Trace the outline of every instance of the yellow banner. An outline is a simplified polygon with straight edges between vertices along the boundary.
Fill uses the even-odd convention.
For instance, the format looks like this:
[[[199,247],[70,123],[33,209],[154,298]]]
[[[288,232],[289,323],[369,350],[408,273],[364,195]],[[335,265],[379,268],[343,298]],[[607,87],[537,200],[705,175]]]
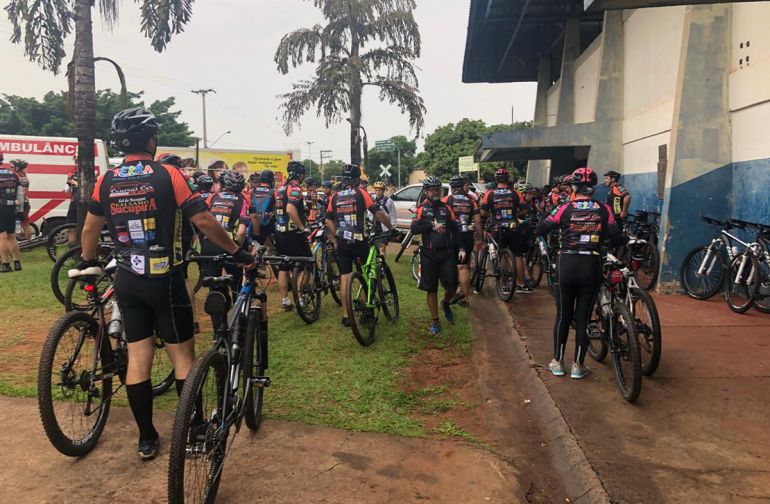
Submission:
[[[265,170],[272,170],[276,175],[276,180],[280,182],[286,177],[288,162],[293,159],[292,153],[243,151],[225,149],[221,150],[213,149],[199,149],[199,168],[205,170],[211,162],[219,160],[225,161],[230,169],[236,162],[245,162],[247,166],[247,173],[257,172]],[[195,148],[158,147],[158,152],[171,152],[183,157],[195,157]]]

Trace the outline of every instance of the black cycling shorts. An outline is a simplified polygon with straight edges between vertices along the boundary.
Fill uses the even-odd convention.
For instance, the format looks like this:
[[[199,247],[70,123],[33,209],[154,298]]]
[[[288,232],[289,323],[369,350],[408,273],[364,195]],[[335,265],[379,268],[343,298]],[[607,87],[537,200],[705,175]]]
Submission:
[[[78,203],[74,200],[70,200],[66,217],[66,223],[77,223],[77,209]]]
[[[16,221],[15,210],[15,205],[2,205],[0,208],[0,233],[5,233],[14,234],[16,230],[15,221]]]
[[[261,226],[260,229],[260,233],[254,237],[257,243],[261,245],[265,245],[266,241],[270,236],[275,234],[275,223],[270,224]]]
[[[119,267],[114,282],[115,292],[122,315],[127,340],[130,344],[154,336],[156,328],[161,337],[166,343],[173,344],[183,343],[193,337],[193,311],[181,270],[177,270],[165,278],[153,279],[138,276]]]
[[[420,253],[420,276],[419,289],[428,292],[438,292],[439,281],[446,292],[457,290],[458,282],[458,276],[456,256],[454,249],[448,249],[440,251],[432,251],[427,249],[421,248]]]
[[[460,233],[460,242],[461,248],[465,249],[465,257],[463,261],[457,261],[457,265],[468,265],[470,262],[471,253],[473,250],[475,242],[473,232],[466,232],[464,233]]]
[[[532,238],[532,229],[527,226],[521,226],[511,232],[512,235],[509,243],[509,247],[513,255],[517,257],[522,257],[526,255],[531,244]]]
[[[275,238],[278,255],[305,257],[310,257],[311,253],[306,235],[298,232],[279,233],[275,232]],[[281,263],[279,267],[279,271],[290,271],[294,265]]]
[[[354,264],[358,263],[363,264],[368,257],[369,250],[369,246],[366,242],[358,241],[346,241],[338,238],[337,255],[339,270],[341,275],[352,273]]]

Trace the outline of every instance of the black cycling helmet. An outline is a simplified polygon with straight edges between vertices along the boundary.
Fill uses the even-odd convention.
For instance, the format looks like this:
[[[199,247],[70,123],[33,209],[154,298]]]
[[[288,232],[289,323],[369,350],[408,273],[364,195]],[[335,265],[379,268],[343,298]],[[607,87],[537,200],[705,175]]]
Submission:
[[[151,138],[156,135],[159,129],[159,122],[156,116],[150,111],[142,107],[136,107],[123,110],[117,113],[114,117],[111,124],[111,132],[114,139],[122,150],[126,152],[144,151],[147,141]]]
[[[200,174],[196,180],[196,184],[201,192],[209,192],[214,184],[214,181],[212,177],[206,174]]]
[[[10,163],[14,168],[18,170],[27,168],[28,164],[25,160],[18,159],[14,159],[10,161]]]
[[[344,164],[342,170],[342,176],[346,178],[353,179],[359,179],[361,175],[361,171],[359,166],[354,164]]]
[[[466,181],[465,177],[463,177],[459,175],[455,175],[450,178],[449,183],[450,187],[454,190],[460,189],[464,188]]]
[[[305,175],[306,171],[304,164],[298,161],[290,161],[287,166],[288,179],[291,180]]]
[[[608,176],[616,180],[618,180],[621,176],[622,175],[618,172],[613,170],[611,170],[604,173],[604,176]]]
[[[495,189],[497,186],[495,182],[488,182],[485,186],[485,188],[489,190],[491,189]]]
[[[168,164],[180,169],[182,168],[182,160],[179,156],[172,153],[164,153],[157,156],[157,162],[164,164]]]
[[[197,184],[199,177],[200,177],[205,174],[201,171],[196,171],[191,175],[191,179]]]
[[[306,178],[305,181],[306,186],[311,187],[316,187],[316,185],[315,180],[311,178]]]
[[[271,170],[265,170],[260,173],[260,177],[259,181],[262,183],[266,183],[270,185],[271,187],[274,183],[275,179],[274,172]]]
[[[442,183],[440,179],[438,177],[434,176],[430,176],[424,180],[422,184],[423,189],[425,189],[437,187],[441,187]]]
[[[323,188],[327,188],[331,189],[333,186],[332,182],[329,180],[323,180],[321,184],[322,189]]]
[[[225,170],[220,174],[219,180],[222,187],[225,191],[233,193],[238,193],[242,192],[245,185],[245,178],[241,173],[230,170]]]
[[[260,180],[260,172],[253,172],[249,175],[248,180],[249,184],[255,184],[259,182]]]

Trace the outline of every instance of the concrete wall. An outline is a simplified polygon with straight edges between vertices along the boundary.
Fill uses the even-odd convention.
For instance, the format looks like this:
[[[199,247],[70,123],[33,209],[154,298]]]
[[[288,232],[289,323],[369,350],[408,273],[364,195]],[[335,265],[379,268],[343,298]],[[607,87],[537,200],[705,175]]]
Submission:
[[[601,50],[601,37],[597,37],[591,45],[578,59],[576,63],[575,74],[574,110],[575,124],[593,122],[595,118],[595,110],[597,98],[599,77],[602,51]]]
[[[547,126],[556,126],[558,115],[558,107],[560,96],[560,82],[558,81],[547,91]]]

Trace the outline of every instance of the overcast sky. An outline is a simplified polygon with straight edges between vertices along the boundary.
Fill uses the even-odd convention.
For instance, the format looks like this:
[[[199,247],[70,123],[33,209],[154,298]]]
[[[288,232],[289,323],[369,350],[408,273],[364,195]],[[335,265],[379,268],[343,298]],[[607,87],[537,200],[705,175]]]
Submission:
[[[207,111],[209,143],[226,131],[233,131],[217,142],[216,147],[279,150],[302,148],[303,159],[309,155],[307,141],[313,141],[312,156],[317,162],[319,148],[332,150],[334,159],[349,160],[348,123],[334,124],[328,128],[311,112],[303,118],[301,128],[288,138],[283,132],[278,119],[279,94],[290,90],[292,82],[311,73],[312,67],[309,63],[284,76],[277,71],[273,59],[278,42],[286,32],[324,22],[319,12],[307,0],[200,0],[195,3],[193,17],[185,32],[175,37],[164,53],[156,54],[139,31],[138,6],[132,1],[123,1],[119,26],[112,32],[105,31],[99,21],[95,23],[95,55],[113,58],[124,68],[129,90],[144,90],[147,103],[173,95],[183,118],[198,136],[202,136],[201,98],[189,92],[195,88],[214,88],[218,94],[209,94]],[[419,0],[415,15],[422,35],[422,56],[418,61],[421,92],[427,108],[425,136],[441,125],[467,117],[485,120],[488,124],[510,122],[512,106],[515,120],[530,120],[534,114],[535,83],[503,84],[462,84],[461,76],[470,0]],[[65,89],[66,77],[43,71],[24,57],[23,47],[9,43],[11,26],[4,12],[0,11],[0,78],[0,93],[42,97],[47,91]],[[408,119],[395,107],[379,102],[377,91],[370,87],[364,94],[362,122],[369,134],[370,146],[377,140],[401,134],[409,136]],[[96,88],[120,89],[114,70],[107,63],[96,63]],[[74,33],[69,40],[66,61],[70,59]]]

